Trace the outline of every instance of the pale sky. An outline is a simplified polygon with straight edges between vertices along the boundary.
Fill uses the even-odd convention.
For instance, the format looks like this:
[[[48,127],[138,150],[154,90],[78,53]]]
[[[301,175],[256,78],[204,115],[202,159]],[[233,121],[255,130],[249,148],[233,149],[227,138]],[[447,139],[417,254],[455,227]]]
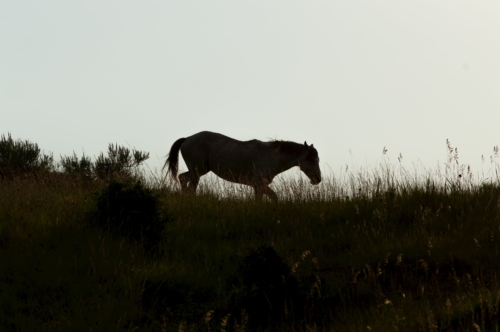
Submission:
[[[408,167],[418,162],[431,169],[446,161],[446,138],[459,150],[460,161],[478,170],[483,154],[488,162],[494,146],[500,144],[500,1],[423,0],[332,1],[256,0],[127,1],[0,0],[0,133],[36,142],[47,152],[53,152],[56,160],[73,152],[96,156],[113,142],[151,153],[150,167],[160,166],[174,141],[204,130],[218,132],[237,139],[278,139],[312,143],[318,149],[324,173],[329,167],[335,171],[346,165],[375,165],[380,159],[385,145],[389,158],[396,161],[401,152]]]

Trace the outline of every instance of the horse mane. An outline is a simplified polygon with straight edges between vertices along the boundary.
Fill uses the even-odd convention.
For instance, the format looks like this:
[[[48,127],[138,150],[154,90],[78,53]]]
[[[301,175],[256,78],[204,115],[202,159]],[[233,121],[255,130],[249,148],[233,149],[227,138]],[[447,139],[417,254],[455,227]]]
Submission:
[[[289,141],[277,140],[270,142],[272,147],[274,148],[278,148],[280,152],[288,154],[300,154],[303,150],[305,145]]]
[[[290,155],[294,155],[302,153],[304,149],[304,146],[305,145],[290,141],[276,140],[274,140],[269,142],[273,148],[278,148],[281,153],[290,154]],[[306,158],[307,159],[312,160],[318,157],[318,155],[317,150],[313,147],[309,152]]]

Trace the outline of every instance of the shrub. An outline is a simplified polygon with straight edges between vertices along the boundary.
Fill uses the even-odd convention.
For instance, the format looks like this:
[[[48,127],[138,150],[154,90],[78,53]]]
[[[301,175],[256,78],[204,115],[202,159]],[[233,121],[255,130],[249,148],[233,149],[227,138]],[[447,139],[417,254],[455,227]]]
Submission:
[[[50,154],[43,154],[37,144],[26,140],[13,140],[10,133],[6,136],[2,134],[0,141],[0,176],[10,178],[18,174],[25,174],[40,171],[50,171],[54,169],[53,156]]]
[[[79,177],[86,180],[90,180],[92,177],[94,165],[93,164],[90,157],[83,155],[80,160],[75,153],[71,156],[65,156],[61,157],[61,165],[63,173],[76,177]]]
[[[126,183],[126,184],[113,181],[96,196],[97,204],[97,211],[90,216],[90,220],[91,224],[96,226],[115,235],[124,236],[131,240],[142,244],[143,248],[148,252],[153,253],[157,248],[163,232],[165,223],[168,219],[160,216],[159,209],[159,200],[150,189],[144,188],[140,182],[134,184]]]
[[[188,321],[195,324],[199,322],[200,318],[208,311],[216,298],[216,294],[215,289],[209,287],[193,284],[188,281],[169,280],[167,276],[156,276],[145,280],[143,287],[143,293],[141,297],[141,303],[143,307],[148,313],[148,318],[154,321]]]
[[[136,174],[135,172],[140,165],[149,158],[149,153],[133,149],[131,150],[117,144],[109,144],[108,148],[107,157],[102,152],[93,163],[91,158],[84,155],[80,158],[74,153],[72,156],[62,156],[60,164],[64,173],[87,180],[94,179],[108,180],[119,179],[130,179]]]
[[[262,246],[257,249],[252,251],[242,260],[234,277],[229,279],[229,284],[233,292],[232,307],[235,311],[234,316],[241,321],[245,321],[245,317],[238,317],[242,312],[248,314],[248,323],[251,328],[262,328],[268,326],[273,323],[282,323],[288,320],[301,318],[294,315],[300,312],[301,302],[298,283],[295,277],[291,274],[291,270],[287,263],[280,257],[272,247],[266,246]]]
[[[128,177],[132,176],[134,169],[137,169],[143,162],[149,158],[149,153],[135,150],[136,149],[131,150],[125,147],[111,144],[108,145],[108,155],[106,158],[102,152],[97,158],[94,165],[94,171],[96,176],[101,179],[111,178]]]

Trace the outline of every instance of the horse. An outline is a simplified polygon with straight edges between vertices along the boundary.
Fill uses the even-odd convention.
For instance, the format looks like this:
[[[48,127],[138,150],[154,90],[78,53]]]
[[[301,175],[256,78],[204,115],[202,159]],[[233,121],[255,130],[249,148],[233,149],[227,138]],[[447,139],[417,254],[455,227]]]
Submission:
[[[256,200],[262,200],[263,195],[267,195],[273,202],[279,200],[276,194],[269,186],[275,176],[297,165],[304,174],[310,179],[311,184],[316,185],[321,182],[321,174],[318,153],[313,144],[309,145],[305,142],[301,144],[288,141],[277,141],[263,142],[259,140],[240,141],[215,132],[203,131],[186,138],[181,138],[174,142],[168,155],[163,169],[168,166],[168,171],[176,182],[180,182],[182,192],[189,191],[196,192],[200,177],[211,171],[224,180],[253,187]],[[180,150],[188,170],[177,177],[178,169],[178,155]]]

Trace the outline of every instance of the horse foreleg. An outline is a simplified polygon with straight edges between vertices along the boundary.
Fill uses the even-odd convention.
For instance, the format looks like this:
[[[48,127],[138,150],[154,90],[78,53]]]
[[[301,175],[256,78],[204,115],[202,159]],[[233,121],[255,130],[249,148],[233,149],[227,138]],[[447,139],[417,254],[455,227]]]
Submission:
[[[262,202],[263,197],[263,193],[258,187],[254,187],[255,199],[255,200],[260,202],[261,200]]]
[[[261,202],[264,194],[268,196],[273,202],[277,202],[278,201],[278,197],[276,193],[270,188],[266,185],[260,185],[262,186],[258,186],[254,187],[255,197],[256,200]]]
[[[276,193],[270,188],[267,186],[265,186],[264,189],[264,194],[266,194],[273,202],[277,202],[278,201],[278,197]]]

